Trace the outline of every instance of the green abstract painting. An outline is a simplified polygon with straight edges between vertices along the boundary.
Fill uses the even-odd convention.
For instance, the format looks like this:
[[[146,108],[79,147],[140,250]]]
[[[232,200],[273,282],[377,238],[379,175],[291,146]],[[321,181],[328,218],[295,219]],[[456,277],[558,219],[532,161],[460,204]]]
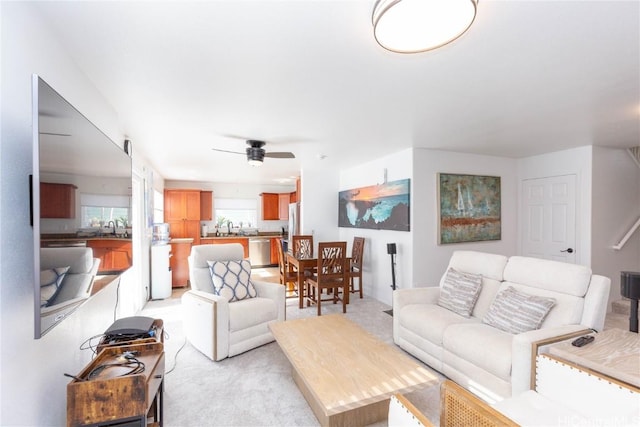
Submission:
[[[501,186],[500,177],[472,175],[438,173],[439,225],[438,235],[440,244],[496,240],[501,240]]]

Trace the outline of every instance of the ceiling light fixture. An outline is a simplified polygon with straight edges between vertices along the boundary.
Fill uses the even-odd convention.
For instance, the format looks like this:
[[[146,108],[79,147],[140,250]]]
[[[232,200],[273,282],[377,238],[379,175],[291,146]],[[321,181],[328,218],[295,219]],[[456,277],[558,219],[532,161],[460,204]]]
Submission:
[[[375,40],[384,48],[397,53],[414,53],[427,51],[446,45],[459,37],[467,31],[475,19],[478,0],[376,0],[372,16]]]
[[[265,155],[265,150],[259,147],[247,147],[246,150],[248,164],[255,167],[262,166]]]

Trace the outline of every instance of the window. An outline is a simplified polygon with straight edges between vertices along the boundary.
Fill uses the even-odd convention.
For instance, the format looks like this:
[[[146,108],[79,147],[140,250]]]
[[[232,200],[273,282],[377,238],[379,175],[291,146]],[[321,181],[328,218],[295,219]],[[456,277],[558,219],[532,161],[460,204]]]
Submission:
[[[253,228],[257,227],[257,201],[254,199],[220,199],[216,198],[214,202],[215,210],[215,216],[214,220],[217,226],[222,227],[226,227],[229,220],[235,227]]]
[[[117,225],[123,227],[128,226],[130,222],[130,201],[129,196],[96,194],[81,194],[80,198],[81,206],[81,226],[96,228],[107,225],[111,220]]]

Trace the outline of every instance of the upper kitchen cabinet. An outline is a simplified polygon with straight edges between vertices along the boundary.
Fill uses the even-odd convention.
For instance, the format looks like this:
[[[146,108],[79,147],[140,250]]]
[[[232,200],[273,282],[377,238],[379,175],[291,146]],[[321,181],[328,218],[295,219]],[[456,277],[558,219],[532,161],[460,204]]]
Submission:
[[[200,220],[201,210],[200,198],[201,192],[200,190],[165,190],[164,199],[165,204],[164,209],[165,221],[188,220]]]
[[[201,209],[200,218],[201,221],[209,221],[213,220],[213,191],[200,191],[200,211]]]
[[[175,190],[171,189],[164,192],[164,198],[165,220],[170,226],[170,238],[194,238],[193,244],[200,244],[200,226],[201,204],[201,190]]]
[[[48,183],[42,182],[40,185],[40,202],[41,218],[59,218],[72,219],[76,217],[76,186],[71,184]]]
[[[290,193],[262,193],[262,220],[288,220],[288,208],[290,201]]]

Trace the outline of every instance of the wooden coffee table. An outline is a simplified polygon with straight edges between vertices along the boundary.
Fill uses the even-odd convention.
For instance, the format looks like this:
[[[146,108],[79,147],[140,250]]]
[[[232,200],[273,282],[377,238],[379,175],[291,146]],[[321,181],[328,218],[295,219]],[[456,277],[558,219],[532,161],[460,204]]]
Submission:
[[[396,348],[381,341],[351,321],[341,314],[329,315],[271,323],[270,328],[278,343],[291,363],[293,378],[322,426],[362,426],[386,419],[390,396],[396,393],[405,393],[438,383],[437,377],[419,363]]]

